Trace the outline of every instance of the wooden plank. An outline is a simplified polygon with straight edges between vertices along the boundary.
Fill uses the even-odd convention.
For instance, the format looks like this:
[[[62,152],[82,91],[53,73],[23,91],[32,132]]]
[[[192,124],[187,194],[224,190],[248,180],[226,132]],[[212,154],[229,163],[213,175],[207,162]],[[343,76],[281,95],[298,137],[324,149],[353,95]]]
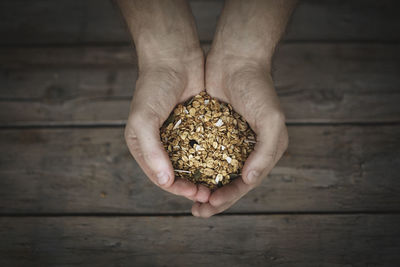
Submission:
[[[100,43],[109,42],[114,43],[119,42],[130,43],[130,39],[118,9],[114,6],[112,1],[106,0],[93,0],[77,1],[59,0],[55,1],[47,0],[40,0],[33,2],[21,0],[17,1],[10,0],[0,1],[0,16],[2,19],[0,22],[1,44],[5,45],[22,44],[45,44],[49,43],[58,44]]]
[[[126,120],[137,74],[136,60],[131,47],[123,46],[93,47],[4,48],[0,49],[0,123],[4,125],[27,124],[81,124],[122,122]],[[400,122],[400,90],[400,79],[398,75],[400,68],[400,45],[324,44],[306,44],[285,44],[280,47],[274,61],[274,77],[279,95],[289,123],[316,122],[328,123],[345,122]],[[204,49],[208,50],[209,46],[205,44]],[[24,111],[20,112],[23,105]]]
[[[190,201],[163,191],[149,181],[129,154],[123,138],[123,128],[99,128],[49,129],[0,129],[0,146],[3,150],[0,154],[0,213],[102,213],[171,213],[190,212],[191,205]],[[236,204],[229,212],[260,212],[379,211],[394,211],[400,208],[400,182],[398,173],[400,164],[400,125],[386,126],[289,126],[290,143],[288,151],[266,180],[257,188]]]
[[[192,217],[38,217],[0,218],[0,235],[2,239],[0,246],[0,265],[5,266],[59,266],[69,265],[89,266],[202,266],[211,265],[224,266],[381,266],[391,267],[398,266],[400,262],[400,215],[284,215],[264,216],[219,216],[204,220]]]
[[[129,43],[130,39],[118,9],[108,0],[91,0],[79,1],[59,0],[55,1],[47,0],[30,1],[26,0],[2,0],[0,4],[0,33],[1,37],[0,44],[4,45],[25,44],[50,44],[113,43]],[[320,40],[340,41],[345,40],[359,40],[400,41],[400,18],[396,12],[400,6],[397,0],[365,0],[361,2],[356,0],[327,0],[323,1],[305,0],[299,3],[288,29],[285,39],[289,41]],[[196,0],[190,2],[197,22],[200,39],[204,41],[212,40],[218,18],[223,5],[223,1]]]

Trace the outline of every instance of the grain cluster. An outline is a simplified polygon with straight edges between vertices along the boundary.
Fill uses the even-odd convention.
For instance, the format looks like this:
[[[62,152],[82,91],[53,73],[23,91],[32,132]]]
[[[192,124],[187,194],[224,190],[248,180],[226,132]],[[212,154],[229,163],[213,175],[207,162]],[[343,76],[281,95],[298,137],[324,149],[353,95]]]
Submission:
[[[210,96],[205,92],[198,94],[185,103],[177,105],[169,117],[160,129],[161,140],[171,160],[176,176],[186,179],[197,184],[203,184],[212,189],[218,188],[230,182],[241,175],[241,170],[247,157],[254,148],[256,140],[256,136],[242,116],[233,110],[231,105],[221,102]]]

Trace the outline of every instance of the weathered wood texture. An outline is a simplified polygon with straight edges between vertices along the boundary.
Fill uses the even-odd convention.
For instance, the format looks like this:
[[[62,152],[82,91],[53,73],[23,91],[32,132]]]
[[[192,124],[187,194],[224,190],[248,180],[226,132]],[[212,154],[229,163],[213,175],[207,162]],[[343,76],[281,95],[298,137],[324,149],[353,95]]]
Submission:
[[[36,129],[0,130],[0,146],[3,150],[0,154],[0,213],[99,213],[103,212],[118,213],[171,213],[190,212],[191,205],[190,201],[163,191],[149,181],[129,154],[123,139],[123,128]],[[320,211],[398,211],[400,204],[400,181],[398,173],[400,162],[400,126],[289,126],[290,145],[286,154],[261,186],[252,191],[234,206],[229,212],[297,212]]]
[[[4,48],[0,49],[0,124],[7,125],[19,124],[84,123],[95,123],[122,122],[126,120],[137,74],[136,60],[131,47],[123,46],[116,47]],[[322,44],[307,44],[285,44],[280,47],[274,61],[274,77],[278,91],[288,122],[399,122],[400,118],[400,76],[400,45]],[[205,50],[210,46],[204,46]]]
[[[56,44],[103,43],[128,43],[130,39],[118,9],[108,0],[88,0],[80,1],[58,0],[40,0],[36,1],[22,0],[1,0],[0,5],[0,44],[45,44],[52,43]],[[327,0],[323,1],[305,0],[300,2],[289,26],[285,40],[293,41],[298,40],[367,40],[400,41],[400,17],[398,16],[399,2],[395,0]],[[197,0],[191,2],[192,9],[197,22],[200,39],[204,41],[212,40],[219,15],[223,5],[222,1]]]
[[[0,265],[5,266],[163,266],[205,266],[211,263],[215,266],[326,266],[374,266],[397,267],[400,260],[400,215],[314,215],[303,216],[299,215],[285,216],[280,215],[264,216],[219,216],[206,220],[190,217],[67,217],[45,218],[24,217],[16,218],[0,217]]]
[[[400,155],[400,51],[400,29],[399,2],[395,0],[305,0],[300,3],[289,26],[287,35],[275,58],[274,75],[278,92],[289,123],[290,146],[283,158],[262,185],[248,194],[223,215],[204,220],[188,216],[157,216],[190,212],[191,202],[163,191],[148,180],[128,152],[123,137],[123,128],[137,75],[135,56],[128,44],[130,40],[118,10],[107,0],[70,1],[66,0],[2,0],[0,7],[0,192],[0,266],[203,266],[207,265],[232,266],[400,266],[400,181],[399,177]],[[199,36],[203,42],[210,42],[223,1],[196,0],[190,2],[199,27]],[[45,127],[52,125],[87,125],[83,127]],[[256,213],[291,213],[286,215],[250,215]],[[330,125],[336,123],[354,123],[348,126]],[[338,216],[333,213],[354,213]],[[296,211],[309,214],[295,215]],[[101,127],[111,124],[117,127]]]

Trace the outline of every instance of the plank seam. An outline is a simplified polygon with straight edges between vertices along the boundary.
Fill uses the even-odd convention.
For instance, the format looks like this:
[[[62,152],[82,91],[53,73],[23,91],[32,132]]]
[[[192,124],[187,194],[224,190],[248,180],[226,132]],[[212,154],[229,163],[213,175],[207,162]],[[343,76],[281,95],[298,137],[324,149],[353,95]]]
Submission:
[[[12,43],[0,44],[0,49],[5,48],[71,48],[92,47],[107,48],[105,47],[124,46],[131,46],[133,49],[135,45],[131,42],[92,42],[70,43],[55,43]],[[400,44],[400,40],[387,40],[365,39],[338,39],[334,40],[326,39],[297,39],[289,40],[284,40],[279,43],[279,45],[286,44],[373,44],[392,45],[396,45]],[[200,43],[202,45],[211,45],[213,40],[201,40]]]
[[[121,121],[92,122],[94,123],[86,122],[55,122],[51,123],[47,122],[43,123],[41,122],[31,123],[9,124],[0,124],[0,130],[35,129],[72,129],[76,129],[83,128],[81,129],[92,128],[122,128],[126,126],[126,121],[125,120]],[[285,124],[288,126],[354,126],[386,126],[399,125],[400,121],[396,120],[392,121],[373,121],[363,122],[359,121],[339,122],[288,122]]]
[[[4,213],[0,214],[0,217],[187,217],[194,216],[188,212],[172,212],[170,213],[19,213]],[[365,211],[359,210],[361,211],[298,211],[276,212],[233,212],[218,214],[214,216],[263,216],[267,215],[272,216],[294,216],[299,215],[320,216],[343,215],[400,215],[400,210],[396,210],[380,211],[376,210],[372,211]]]

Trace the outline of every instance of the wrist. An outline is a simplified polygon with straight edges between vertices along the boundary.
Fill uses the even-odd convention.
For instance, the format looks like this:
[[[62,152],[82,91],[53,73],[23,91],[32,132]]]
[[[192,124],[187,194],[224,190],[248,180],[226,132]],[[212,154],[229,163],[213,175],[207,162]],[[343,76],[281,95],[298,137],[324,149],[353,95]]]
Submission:
[[[159,60],[165,60],[180,59],[184,60],[196,57],[202,52],[198,38],[195,22],[188,3],[184,0],[169,1],[159,0],[117,0],[135,45],[138,57],[141,62],[156,62]]]
[[[178,44],[175,42],[172,43],[159,41],[153,39],[153,40],[147,42],[143,40],[141,41],[135,42],[137,55],[138,59],[138,64],[140,69],[146,66],[151,65],[169,64],[172,65],[187,65],[193,62],[204,61],[204,53],[200,46],[199,42],[194,41],[190,43],[189,42]]]
[[[254,61],[259,61],[270,65],[271,60],[275,49],[284,31],[289,16],[294,6],[295,0],[266,1],[264,0],[246,1],[234,0],[226,0],[224,8],[218,23],[211,50],[214,54],[225,55],[223,57],[236,56]]]
[[[153,58],[138,56],[139,76],[148,81],[148,77],[154,77],[150,80],[160,80],[165,81],[168,85],[174,84],[175,90],[185,89],[185,91],[178,94],[180,97],[179,102],[186,100],[189,97],[195,95],[204,89],[204,52],[200,49],[194,49],[178,55],[170,54],[170,53],[161,55],[163,56]]]
[[[248,40],[244,41],[238,40],[223,40],[216,38],[213,43],[207,58],[214,59],[212,58],[227,59],[231,58],[233,62],[234,61],[240,63],[258,63],[258,64],[270,66],[275,49],[276,44],[270,44],[266,45],[265,42],[261,42],[256,40]]]
[[[232,75],[239,71],[245,71],[252,72],[262,70],[265,74],[269,74],[271,71],[271,59],[272,55],[253,55],[234,53],[227,51],[210,50],[209,54],[208,52],[206,63],[207,65],[206,67],[207,73],[218,72],[222,72],[226,75]]]

